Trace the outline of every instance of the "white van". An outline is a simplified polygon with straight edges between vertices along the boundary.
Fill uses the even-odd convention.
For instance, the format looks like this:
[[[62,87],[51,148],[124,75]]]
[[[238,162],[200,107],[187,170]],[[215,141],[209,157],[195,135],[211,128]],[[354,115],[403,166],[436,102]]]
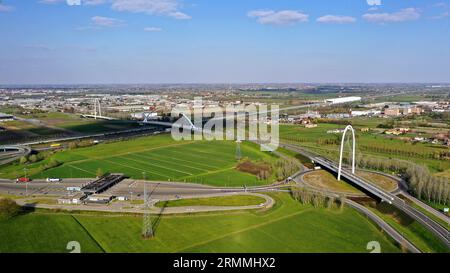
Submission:
[[[60,182],[63,180],[59,178],[47,178],[46,181],[49,182]]]

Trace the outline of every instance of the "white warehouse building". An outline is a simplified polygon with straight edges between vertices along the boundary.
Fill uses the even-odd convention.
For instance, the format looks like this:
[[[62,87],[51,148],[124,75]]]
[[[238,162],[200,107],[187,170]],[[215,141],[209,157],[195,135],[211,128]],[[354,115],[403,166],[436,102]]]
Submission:
[[[351,97],[343,97],[339,98],[327,99],[325,101],[326,103],[337,104],[342,103],[346,103],[358,101],[361,101],[362,98],[360,97],[353,96]]]

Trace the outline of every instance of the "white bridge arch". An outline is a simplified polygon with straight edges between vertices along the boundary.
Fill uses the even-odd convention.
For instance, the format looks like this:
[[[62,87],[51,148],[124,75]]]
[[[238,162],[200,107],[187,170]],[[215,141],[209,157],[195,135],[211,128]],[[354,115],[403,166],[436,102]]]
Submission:
[[[355,132],[352,126],[350,125],[348,125],[344,130],[342,137],[340,149],[339,167],[338,170],[338,181],[342,180],[341,179],[342,162],[343,158],[343,152],[345,137],[348,130],[350,130],[352,133],[352,173],[355,174],[355,153],[356,143]]]

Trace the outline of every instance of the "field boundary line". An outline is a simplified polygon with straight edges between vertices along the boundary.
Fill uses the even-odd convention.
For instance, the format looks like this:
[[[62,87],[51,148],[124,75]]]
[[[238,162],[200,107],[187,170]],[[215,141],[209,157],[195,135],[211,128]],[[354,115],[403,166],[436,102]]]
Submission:
[[[230,166],[232,167],[217,170],[209,171],[207,171],[203,173],[195,175],[189,176],[185,176],[178,178],[181,179],[191,178],[204,176],[206,175],[218,173],[233,170],[234,168],[234,166]],[[243,173],[245,173],[244,171]]]
[[[219,154],[208,154],[210,157],[208,157],[211,161],[211,159],[217,162],[218,163],[228,162],[226,160],[218,159],[217,156]],[[204,158],[204,156],[200,155],[197,156],[197,155],[190,154],[190,156],[193,156],[197,158]],[[169,151],[174,153],[176,154],[180,154],[184,155],[186,154],[178,151]],[[187,149],[188,151],[197,152],[198,154],[198,151],[194,151]],[[212,155],[214,157],[212,158],[211,158]]]
[[[100,249],[103,253],[107,253],[107,252],[101,245],[98,240],[97,241],[94,237],[84,225],[73,215],[71,215],[75,222],[79,224],[79,225],[87,234]]]
[[[145,152],[155,150],[162,149],[168,147],[179,146],[186,145],[194,142],[192,141],[187,141],[189,142],[181,143],[176,143],[168,145],[146,149],[141,150],[133,152],[129,152],[116,154],[113,156],[107,155],[109,156],[98,156],[90,157],[85,155],[81,155],[89,158],[84,159],[71,161],[64,163],[65,164],[79,163],[96,160],[108,158],[116,156],[120,156],[137,153],[141,152]]]
[[[95,175],[95,173],[89,171],[75,166],[71,164],[67,164],[67,166],[68,166],[75,169],[82,171],[86,173],[93,174]]]
[[[141,154],[134,154],[132,155],[140,157],[142,158],[154,160],[164,162],[178,164],[175,162],[173,162],[166,160],[161,159],[161,157],[163,157],[165,159],[170,159],[176,161],[180,161],[186,163],[201,165],[207,167],[212,167],[205,164],[194,162],[192,163],[186,160],[181,159],[177,158],[168,158],[159,155],[151,154],[151,156],[150,156],[146,154],[145,155]],[[190,168],[198,170],[204,171],[204,169],[196,167],[188,166],[189,165],[179,164],[182,165],[184,167]],[[157,158],[152,158],[152,156],[155,157]]]
[[[123,164],[115,162],[105,159],[104,160],[105,162],[109,162],[109,163],[121,166],[126,168],[133,169],[140,171],[151,173],[156,175],[163,176],[167,178],[171,179],[172,177],[167,176],[163,174],[153,172],[146,169],[137,168],[137,167],[130,166]]]
[[[204,245],[208,243],[222,239],[228,236],[237,234],[251,230],[277,222],[283,220],[311,211],[313,209],[306,209],[291,214],[279,217],[277,219],[273,219],[259,224],[254,225],[232,232],[204,241],[193,244],[187,247],[182,248],[171,252],[172,253],[180,253],[181,251],[189,249],[197,246]]]
[[[148,165],[153,166],[164,169],[174,172],[177,172],[189,175],[194,175],[194,174],[178,170],[175,170],[171,168],[166,167],[159,165],[150,163],[145,161],[140,161],[142,160],[135,159],[128,157],[119,157],[119,158],[131,160],[135,162]],[[131,156],[133,155],[129,155],[127,156]]]

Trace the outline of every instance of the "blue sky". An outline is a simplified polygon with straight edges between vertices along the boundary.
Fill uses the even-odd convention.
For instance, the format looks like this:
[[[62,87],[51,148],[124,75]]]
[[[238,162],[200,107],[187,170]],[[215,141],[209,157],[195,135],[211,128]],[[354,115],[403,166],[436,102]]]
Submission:
[[[221,0],[80,0],[78,5],[68,5],[66,0],[0,0],[0,84],[22,84],[133,83],[231,83],[266,82],[450,82],[450,1],[435,0]],[[68,0],[77,4],[77,0]]]

